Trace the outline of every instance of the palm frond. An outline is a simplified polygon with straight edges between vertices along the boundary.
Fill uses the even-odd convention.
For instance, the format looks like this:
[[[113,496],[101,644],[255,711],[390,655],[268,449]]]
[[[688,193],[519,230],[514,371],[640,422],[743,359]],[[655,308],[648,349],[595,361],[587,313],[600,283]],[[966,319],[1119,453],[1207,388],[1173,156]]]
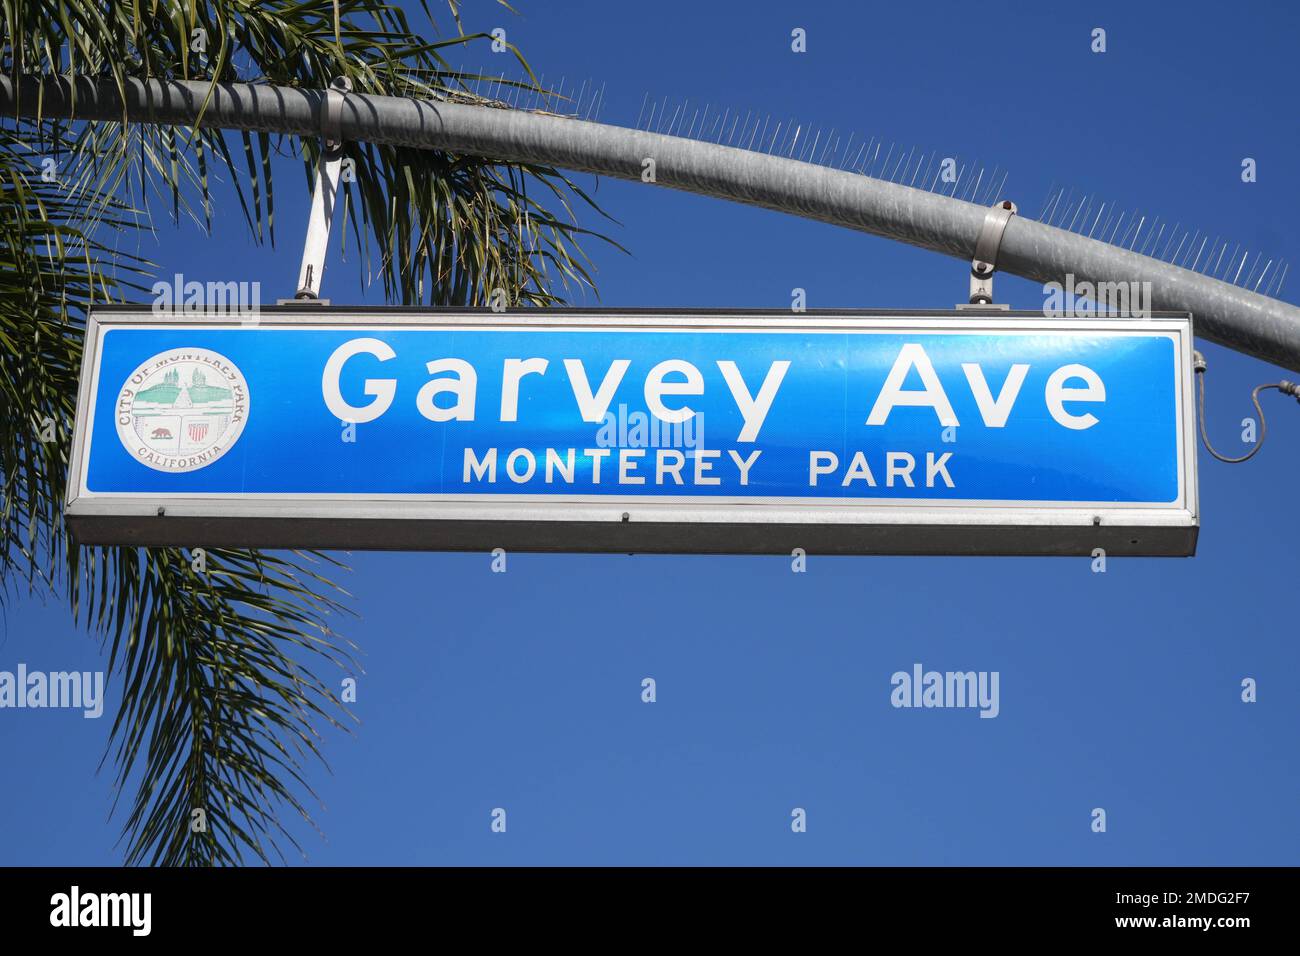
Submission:
[[[290,557],[217,549],[202,554],[203,572],[194,570],[195,554],[177,549],[115,549],[80,551],[80,575],[74,597],[79,611],[110,639],[110,669],[120,674],[125,694],[112,728],[119,794],[134,779],[138,784],[125,825],[128,863],[203,865],[244,862],[248,853],[264,863],[280,857],[280,838],[299,846],[279,815],[283,807],[312,823],[300,793],[315,795],[304,776],[304,759],[321,758],[317,723],[342,728],[340,698],[312,669],[324,663],[334,670],[354,668],[349,647],[333,633],[332,622],[347,611],[339,599],[345,596],[318,569],[342,566],[320,555],[300,554]]]
[[[0,397],[9,413],[1,417],[0,601],[16,584],[67,593],[75,616],[102,637],[123,696],[109,746],[120,797],[130,792],[123,829],[128,863],[183,865],[282,860],[283,845],[298,846],[283,810],[310,822],[307,763],[322,759],[318,727],[343,727],[347,712],[319,670],[353,669],[352,646],[335,633],[347,597],[329,578],[341,566],[316,552],[281,555],[220,549],[199,556],[178,549],[78,548],[64,531],[61,512],[86,310],[96,301],[121,300],[145,288],[151,265],[113,246],[133,228],[152,229],[155,203],[166,199],[170,218],[208,227],[217,182],[234,190],[254,238],[275,241],[273,170],[278,156],[296,155],[310,179],[320,145],[267,135],[109,123],[36,121],[0,123]],[[464,31],[459,3],[449,0],[456,34],[429,42],[412,30],[402,9],[374,0],[305,3],[282,0],[0,0],[0,69],[12,74],[77,74],[123,82],[129,77],[267,81],[318,89],[345,75],[359,92],[415,96],[465,95],[465,80],[444,58],[448,50],[484,37]],[[548,167],[500,164],[478,157],[347,143],[357,178],[346,187],[347,214],[365,278],[380,281],[387,301],[449,305],[484,303],[499,289],[512,304],[551,304],[570,286],[593,285],[583,240],[596,236],[577,225],[576,208],[597,209],[577,184]]]
[[[248,853],[267,862],[278,849],[277,837],[293,838],[275,813],[281,804],[310,819],[297,791],[305,788],[302,758],[319,755],[316,721],[339,726],[340,701],[311,669],[313,662],[352,668],[347,646],[332,634],[343,594],[318,569],[339,565],[322,555],[279,556],[222,550],[204,554],[205,572],[197,573],[190,555],[174,549],[79,549],[65,534],[61,513],[87,305],[139,288],[148,264],[86,237],[82,208],[59,183],[41,179],[24,140],[53,136],[49,129],[23,138],[0,130],[0,395],[9,414],[0,417],[0,463],[5,479],[0,517],[0,574],[7,583],[21,576],[28,591],[66,589],[75,613],[109,641],[109,671],[123,680],[123,701],[112,729],[120,793],[133,778],[139,784],[125,823],[128,863],[205,864],[241,861]],[[122,210],[110,205],[100,224],[116,228]]]
[[[430,41],[416,34],[401,8],[372,0],[339,0],[337,42],[334,4],[244,0],[192,3],[182,0],[132,4],[100,0],[14,0],[0,6],[0,24],[13,42],[0,49],[0,69],[12,72],[90,75],[122,82],[128,77],[229,81],[246,80],[321,89],[336,77],[347,77],[356,92],[429,98],[463,97],[474,75],[450,67],[449,53],[491,35],[464,32],[457,15],[456,35]],[[481,157],[348,142],[344,151],[357,180],[343,185],[348,219],[361,254],[359,265],[366,283],[379,279],[388,300],[408,304],[484,304],[499,289],[513,305],[554,305],[570,288],[595,288],[583,239],[612,240],[578,227],[575,206],[600,211],[572,179],[552,168],[525,164],[503,165]],[[311,182],[320,144],[245,133],[84,122],[69,152],[70,177],[86,197],[116,196],[146,210],[157,193],[167,193],[174,219],[185,215],[206,227],[215,175],[222,173],[257,237],[274,241],[271,158],[284,150],[298,155]],[[532,181],[553,206],[528,201],[523,181]],[[204,37],[205,53],[193,51],[196,36]],[[518,64],[531,77],[527,62],[511,47]]]

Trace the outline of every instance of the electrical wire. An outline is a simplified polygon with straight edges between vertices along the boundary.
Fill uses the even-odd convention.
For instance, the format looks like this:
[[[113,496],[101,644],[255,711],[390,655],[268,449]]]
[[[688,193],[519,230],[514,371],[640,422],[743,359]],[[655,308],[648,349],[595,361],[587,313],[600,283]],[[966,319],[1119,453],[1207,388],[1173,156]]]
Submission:
[[[1204,446],[1215,459],[1225,463],[1242,463],[1251,459],[1262,449],[1267,433],[1266,419],[1259,400],[1260,393],[1267,389],[1277,389],[1284,394],[1294,396],[1300,403],[1300,385],[1284,380],[1278,383],[1262,384],[1252,390],[1251,399],[1257,413],[1260,425],[1258,441],[1252,450],[1240,457],[1228,457],[1221,454],[1213,448],[1208,438],[1205,411],[1205,373],[1207,369],[1207,362],[1198,350],[1194,357],[1194,368],[1198,382],[1200,433]]]

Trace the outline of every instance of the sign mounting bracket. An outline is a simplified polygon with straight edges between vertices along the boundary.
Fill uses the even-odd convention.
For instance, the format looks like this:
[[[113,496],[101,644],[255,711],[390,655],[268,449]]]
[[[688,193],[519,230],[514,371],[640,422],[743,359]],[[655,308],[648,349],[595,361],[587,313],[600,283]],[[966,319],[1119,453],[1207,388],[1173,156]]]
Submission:
[[[298,301],[328,303],[320,298],[321,284],[343,161],[343,143],[340,126],[341,110],[346,94],[351,91],[351,81],[345,77],[336,77],[331,83],[322,102],[322,145],[317,167],[300,271],[294,299]]]
[[[992,279],[996,268],[998,252],[1008,220],[1018,211],[1015,203],[1009,200],[1003,200],[992,206],[987,212],[978,237],[971,264],[969,304],[973,306],[988,307],[993,305]]]

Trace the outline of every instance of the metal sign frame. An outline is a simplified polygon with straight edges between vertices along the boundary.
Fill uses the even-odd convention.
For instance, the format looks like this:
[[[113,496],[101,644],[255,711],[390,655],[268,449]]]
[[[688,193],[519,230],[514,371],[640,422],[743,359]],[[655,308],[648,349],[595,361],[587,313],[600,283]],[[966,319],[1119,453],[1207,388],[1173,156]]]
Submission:
[[[225,316],[156,313],[147,305],[95,308],[88,318],[65,516],[75,540],[86,545],[480,551],[720,553],[791,553],[796,547],[812,554],[1088,555],[1100,547],[1109,555],[1191,556],[1195,553],[1199,522],[1192,370],[1192,324],[1188,313],[1160,312],[1137,318],[1058,319],[1040,313],[999,310],[849,310],[821,311],[593,309],[519,310],[328,307],[313,304],[263,307],[253,322]],[[918,502],[902,500],[673,499],[647,496],[522,496],[302,495],[94,494],[84,486],[103,332],[113,327],[205,328],[328,327],[395,327],[537,329],[689,329],[808,333],[897,326],[908,331],[943,333],[965,330],[1160,332],[1175,339],[1179,497],[1172,503],[1147,506],[1112,502]]]

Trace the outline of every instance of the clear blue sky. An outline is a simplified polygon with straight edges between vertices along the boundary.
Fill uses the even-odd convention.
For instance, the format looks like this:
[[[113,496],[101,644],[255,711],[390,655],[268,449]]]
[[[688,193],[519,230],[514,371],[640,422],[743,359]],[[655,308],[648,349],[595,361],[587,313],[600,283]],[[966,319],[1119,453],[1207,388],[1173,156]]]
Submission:
[[[1300,864],[1300,655],[1295,598],[1300,407],[1268,392],[1269,443],[1251,464],[1227,467],[1201,455],[1202,534],[1196,559],[1112,559],[1105,574],[1091,574],[1089,559],[813,558],[802,575],[783,557],[511,556],[508,574],[490,574],[488,554],[358,554],[345,581],[360,616],[348,632],[364,649],[355,735],[325,734],[331,772],[311,767],[325,839],[295,824],[312,864]],[[605,121],[633,124],[645,93],[765,113],[1009,168],[1005,195],[1036,216],[1053,181],[1300,263],[1300,129],[1293,120],[1300,13],[1271,3],[924,4],[520,1],[518,18],[483,0],[466,6],[469,29],[504,27],[541,73],[607,83]],[[792,287],[806,288],[810,307],[948,308],[966,296],[966,268],[958,261],[821,224],[638,185],[601,180],[597,192],[630,256],[596,246],[602,303],[619,306],[788,308]],[[111,724],[69,712],[0,710],[0,863],[118,863],[109,768],[95,774]],[[161,269],[201,280],[260,279],[266,299],[293,293],[307,200],[300,171],[285,163],[278,198],[280,244],[272,253],[252,245],[236,207],[223,207],[214,237],[163,223],[140,247]],[[0,668],[95,669],[104,665],[96,642],[71,627],[65,605],[8,597],[0,632]],[[963,710],[893,710],[889,675],[916,662],[941,670],[999,670],[1002,713],[992,721]],[[1277,369],[1203,343],[1210,365],[1212,434],[1233,452],[1252,385],[1286,376]],[[381,301],[335,253],[324,280],[335,303]],[[996,296],[1020,308],[1042,307],[1040,287],[1002,275]],[[491,808],[508,809],[508,833],[489,832]],[[807,809],[808,833],[790,833],[791,808]],[[1091,808],[1107,808],[1108,833],[1090,832]],[[1242,678],[1258,680],[1259,703],[1240,702]],[[1108,53],[1090,53],[1090,30],[1107,29]],[[1242,157],[1258,160],[1258,183],[1241,183]],[[807,29],[808,53],[790,52],[792,28]],[[658,703],[640,702],[644,676],[658,681]],[[1281,294],[1295,302],[1300,273]]]

